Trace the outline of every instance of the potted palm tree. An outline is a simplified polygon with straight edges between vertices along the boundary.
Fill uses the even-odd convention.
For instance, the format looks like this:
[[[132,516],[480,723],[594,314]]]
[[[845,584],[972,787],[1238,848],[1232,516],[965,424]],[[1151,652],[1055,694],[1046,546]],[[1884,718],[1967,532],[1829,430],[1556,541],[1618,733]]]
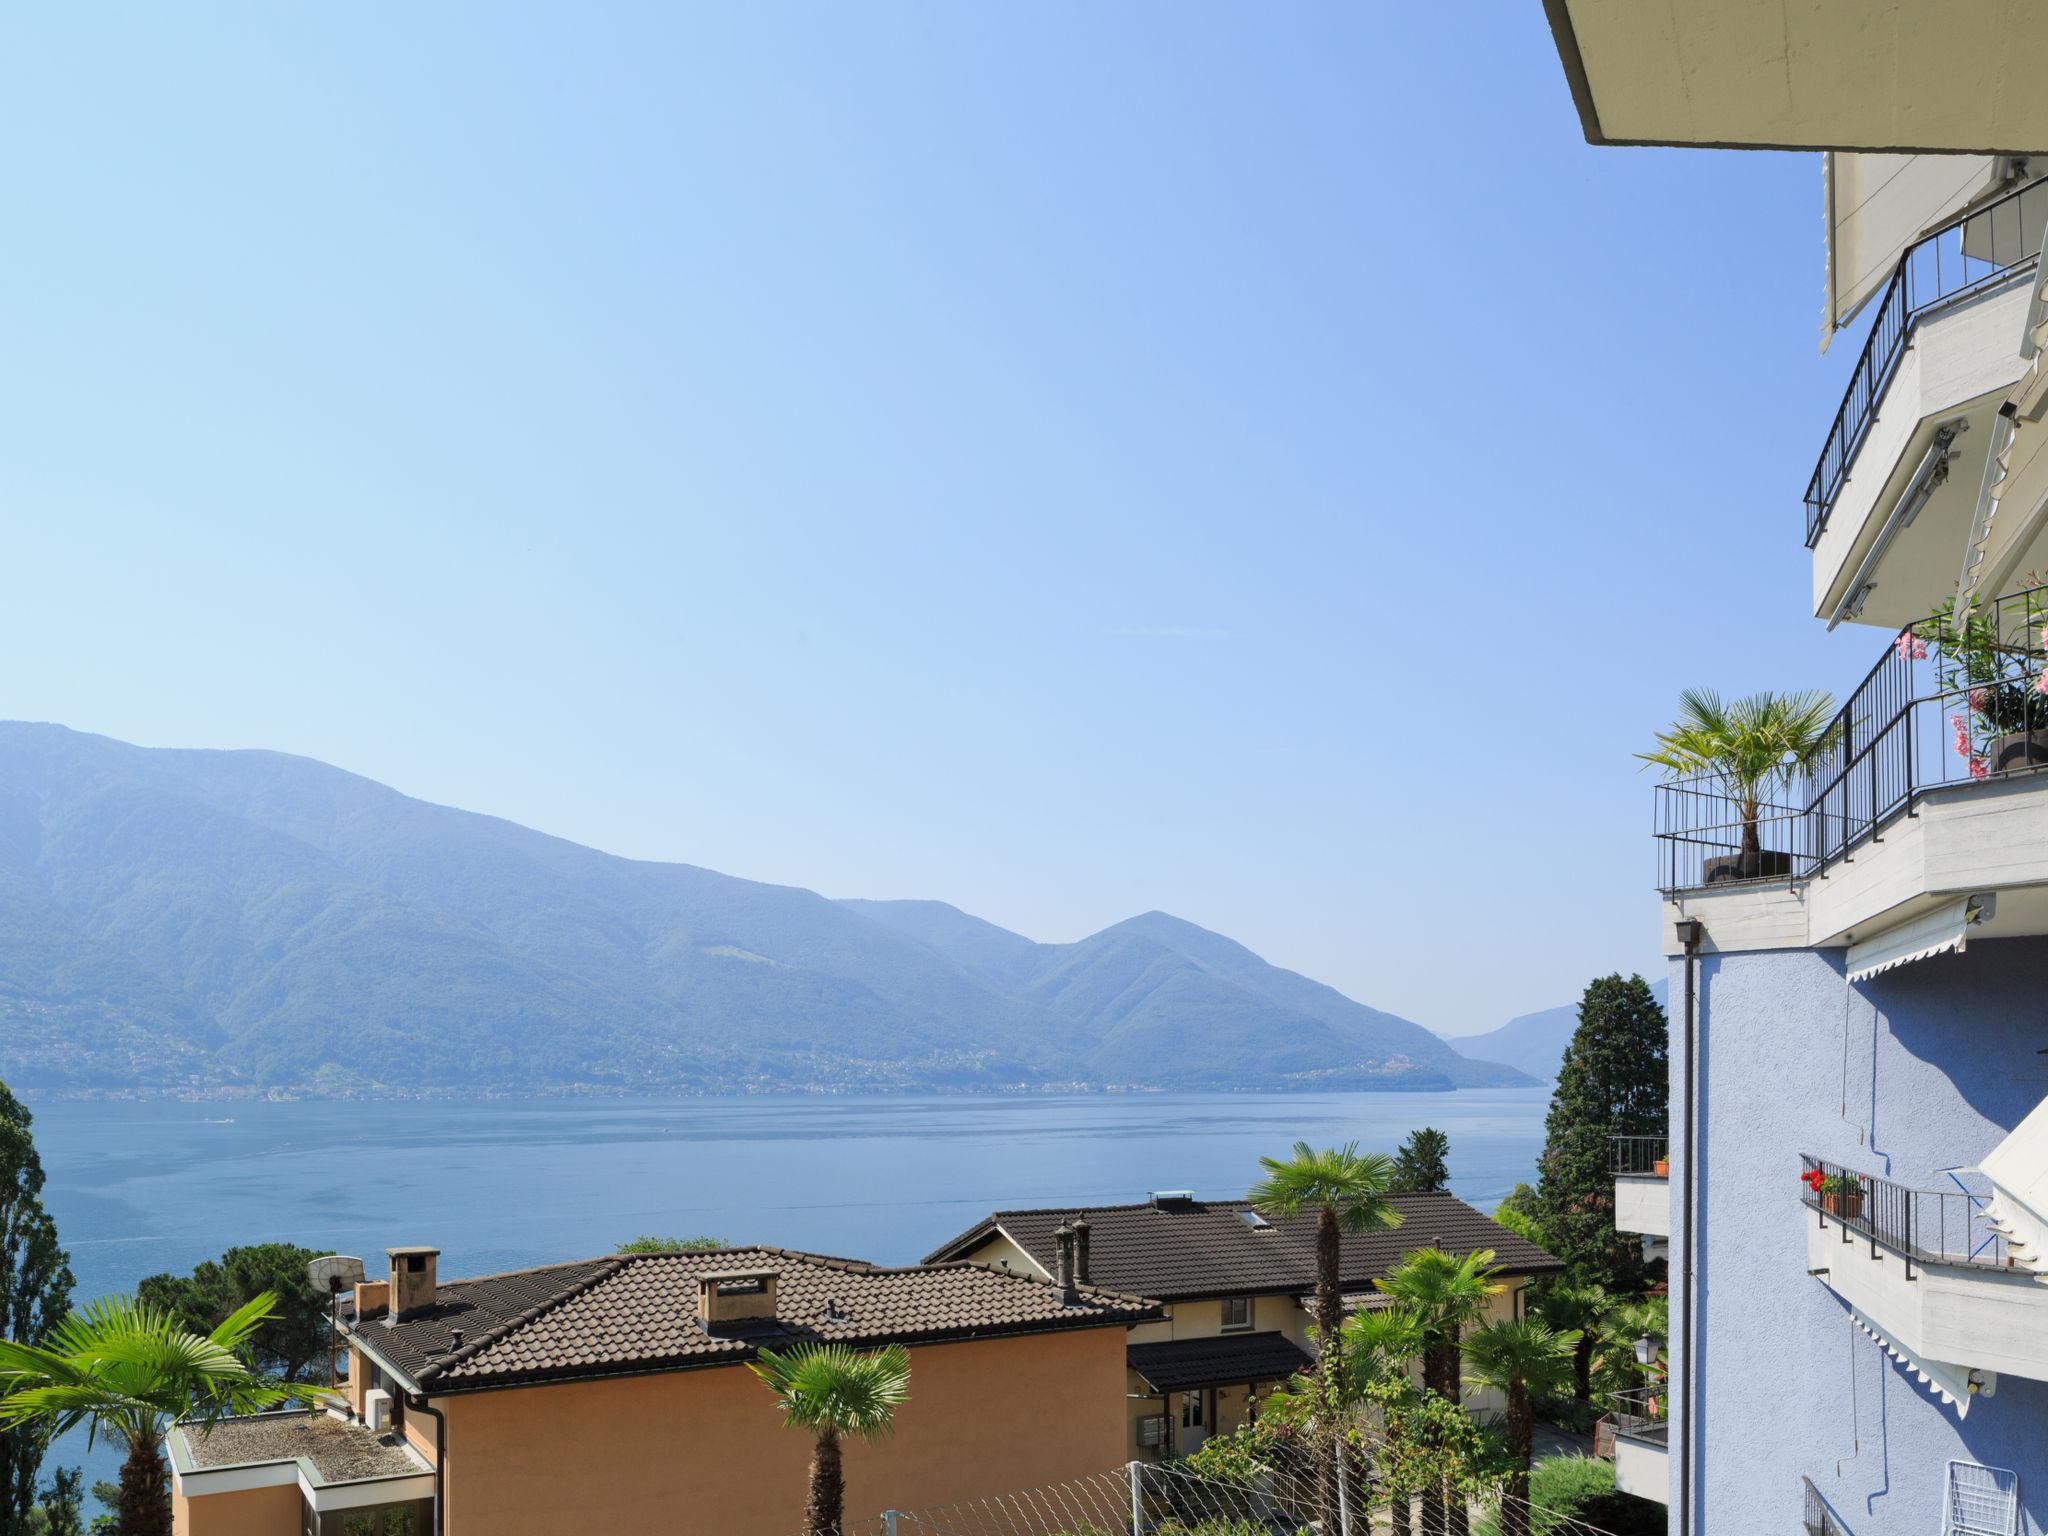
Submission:
[[[315,1387],[272,1380],[255,1373],[243,1357],[257,1328],[274,1315],[275,1294],[257,1295],[205,1336],[183,1328],[168,1313],[126,1297],[104,1298],[67,1315],[44,1346],[0,1340],[0,1427],[9,1432],[61,1434],[81,1425],[119,1440],[126,1452],[119,1474],[118,1530],[125,1536],[171,1536],[170,1488],[162,1448],[173,1423],[213,1424],[226,1417],[289,1403],[313,1404],[323,1396]]]
[[[1328,1449],[1317,1458],[1319,1515],[1330,1532],[1338,1527],[1337,1486],[1344,1473],[1340,1437],[1334,1432],[1338,1421],[1340,1352],[1336,1344],[1342,1324],[1341,1241],[1343,1234],[1392,1229],[1403,1219],[1387,1197],[1395,1172],[1393,1160],[1384,1154],[1360,1154],[1355,1141],[1340,1148],[1316,1149],[1297,1141],[1288,1159],[1260,1158],[1264,1176],[1248,1193],[1252,1204],[1263,1213],[1285,1217],[1316,1213],[1315,1284],[1319,1407]]]
[[[1787,694],[1761,692],[1730,703],[1710,689],[1689,689],[1681,694],[1678,721],[1656,736],[1657,750],[1637,755],[1644,763],[1663,768],[1671,779],[1717,779],[1740,819],[1737,852],[1704,860],[1703,883],[1788,875],[1793,871],[1791,851],[1764,849],[1758,823],[1770,792],[1790,784],[1820,758],[1837,739],[1835,703],[1828,692],[1816,690]]]
[[[1530,1536],[1529,1483],[1533,1460],[1534,1397],[1554,1395],[1572,1378],[1577,1335],[1556,1331],[1535,1317],[1490,1323],[1473,1331],[1462,1343],[1463,1368],[1474,1383],[1501,1391],[1506,1398],[1506,1436],[1512,1463],[1502,1494],[1499,1521],[1500,1536]]]
[[[749,1368],[772,1389],[782,1407],[786,1427],[808,1430],[815,1435],[805,1514],[805,1536],[837,1536],[842,1528],[845,1492],[841,1440],[849,1436],[874,1441],[892,1430],[896,1410],[907,1400],[910,1369],[908,1351],[901,1344],[863,1353],[842,1344],[804,1345],[783,1354],[762,1347]]]

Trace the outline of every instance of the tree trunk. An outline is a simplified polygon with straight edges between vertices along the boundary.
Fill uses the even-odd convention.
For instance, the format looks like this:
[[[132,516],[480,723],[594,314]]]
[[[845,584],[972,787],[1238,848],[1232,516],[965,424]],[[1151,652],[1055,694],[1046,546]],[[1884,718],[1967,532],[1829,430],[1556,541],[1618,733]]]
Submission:
[[[1574,1351],[1574,1390],[1576,1402],[1590,1403],[1590,1382],[1596,1344],[1596,1339],[1592,1328],[1588,1327],[1580,1332]]]
[[[1318,1414],[1325,1442],[1318,1457],[1317,1486],[1318,1519],[1324,1536],[1335,1536],[1342,1530],[1337,1481],[1341,1475],[1342,1430],[1337,1379],[1341,1356],[1341,1237],[1335,1210],[1326,1206],[1318,1212],[1316,1244],[1316,1322],[1318,1337]]]
[[[1444,1394],[1454,1405],[1462,1402],[1462,1362],[1459,1327],[1454,1323],[1447,1326],[1443,1368]],[[1469,1536],[1469,1516],[1467,1502],[1463,1492],[1448,1479],[1445,1483],[1444,1495],[1449,1536]]]
[[[1390,1514],[1392,1536],[1411,1536],[1411,1494],[1404,1489],[1395,1492],[1391,1501]]]
[[[168,1478],[163,1456],[161,1436],[155,1433],[130,1436],[118,1479],[117,1536],[171,1536],[172,1524]]]
[[[1527,1390],[1518,1386],[1509,1392],[1507,1419],[1509,1446],[1514,1465],[1505,1486],[1500,1519],[1501,1536],[1528,1536],[1530,1524],[1528,1498],[1533,1452],[1533,1406]]]
[[[824,1429],[818,1433],[811,1466],[805,1522],[806,1536],[838,1536],[843,1520],[844,1483],[841,1449],[836,1431]]]
[[[1420,1494],[1422,1536],[1446,1536],[1448,1515],[1441,1482],[1430,1481],[1424,1484]],[[1434,1341],[1425,1348],[1423,1356],[1423,1383],[1425,1391],[1440,1396],[1444,1395],[1444,1355],[1440,1343]],[[1426,1445],[1433,1450],[1438,1440],[1437,1432],[1425,1429]]]

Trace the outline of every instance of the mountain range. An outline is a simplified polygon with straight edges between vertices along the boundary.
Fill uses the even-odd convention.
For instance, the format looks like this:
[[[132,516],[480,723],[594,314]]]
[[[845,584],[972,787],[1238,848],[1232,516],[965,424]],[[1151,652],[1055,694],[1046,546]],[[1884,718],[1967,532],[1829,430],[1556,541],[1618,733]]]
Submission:
[[[1567,1004],[1515,1017],[1489,1033],[1445,1038],[1465,1054],[1510,1065],[1540,1082],[1556,1080],[1566,1049],[1578,1025],[1577,1004]],[[1661,1007],[1667,1004],[1668,980],[1660,978],[1651,984],[1651,992]]]
[[[1265,962],[1238,943],[1161,912],[1144,913],[1073,944],[1040,944],[935,901],[842,901],[684,865],[619,858],[491,817],[433,805],[317,761],[270,752],[148,749],[47,724],[0,723],[0,1078],[42,1092],[406,1094],[1044,1088],[1048,1086],[1439,1089],[1526,1084],[1516,1068],[1466,1057],[1419,1026]]]

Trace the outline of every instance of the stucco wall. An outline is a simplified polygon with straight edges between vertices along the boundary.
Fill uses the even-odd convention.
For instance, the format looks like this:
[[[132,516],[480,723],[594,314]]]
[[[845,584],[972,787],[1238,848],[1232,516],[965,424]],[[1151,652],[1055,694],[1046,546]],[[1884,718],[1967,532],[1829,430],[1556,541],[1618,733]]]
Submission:
[[[787,1536],[801,1528],[811,1437],[785,1428],[768,1388],[741,1366],[440,1398],[448,1413],[446,1484],[448,1536],[502,1536],[584,1529],[599,1496],[607,1534],[666,1536],[683,1527],[735,1536]],[[914,1348],[910,1394],[893,1435],[876,1444],[848,1443],[845,1457],[848,1519],[1019,1490],[1102,1472],[1125,1461],[1124,1330],[1101,1329]]]
[[[173,1528],[177,1536],[299,1536],[303,1502],[297,1483],[284,1486],[212,1494],[189,1500],[175,1492],[172,1500]]]
[[[1971,1166],[2048,1093],[2043,1022],[2048,939],[1975,942],[1966,954],[1920,961],[1845,990],[1839,950],[1706,955],[1700,963],[1702,1199],[1698,1276],[1703,1371],[1698,1386],[1700,1534],[1727,1536],[1798,1528],[1802,1476],[1810,1477],[1854,1536],[1939,1532],[1950,1458],[2001,1466],[2020,1473],[2024,1531],[2039,1533],[2048,1514],[2048,1384],[2008,1377],[1962,1421],[1853,1326],[1823,1279],[1810,1277],[1797,1178],[1801,1151],[1920,1188],[1952,1187],[1944,1170]],[[1686,1172],[1677,1115],[1683,1087],[1682,962],[1672,967],[1673,1281],[1684,1259],[1678,1203]],[[1684,1429],[1687,1395],[1674,1401],[1674,1450]]]

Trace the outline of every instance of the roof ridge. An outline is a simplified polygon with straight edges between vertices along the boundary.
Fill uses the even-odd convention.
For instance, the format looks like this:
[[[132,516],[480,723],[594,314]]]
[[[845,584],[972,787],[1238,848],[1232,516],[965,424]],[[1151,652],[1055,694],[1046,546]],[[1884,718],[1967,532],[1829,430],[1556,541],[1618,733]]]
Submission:
[[[963,1269],[986,1273],[1005,1279],[1047,1288],[1057,1288],[1057,1282],[1052,1278],[967,1259],[959,1259],[902,1267],[898,1272]],[[1079,1283],[1076,1288],[1087,1295],[1102,1299],[1105,1304],[1129,1303],[1147,1307],[1157,1305],[1154,1299],[1137,1293],[1120,1291],[1090,1283]]]
[[[414,1373],[414,1381],[422,1387],[455,1365],[465,1362],[567,1302],[588,1292],[629,1267],[642,1257],[659,1257],[651,1255],[614,1255],[596,1262],[596,1271],[579,1282],[551,1295],[527,1310],[424,1366]],[[549,1269],[568,1266],[543,1266]],[[507,1274],[531,1273],[514,1271]]]

